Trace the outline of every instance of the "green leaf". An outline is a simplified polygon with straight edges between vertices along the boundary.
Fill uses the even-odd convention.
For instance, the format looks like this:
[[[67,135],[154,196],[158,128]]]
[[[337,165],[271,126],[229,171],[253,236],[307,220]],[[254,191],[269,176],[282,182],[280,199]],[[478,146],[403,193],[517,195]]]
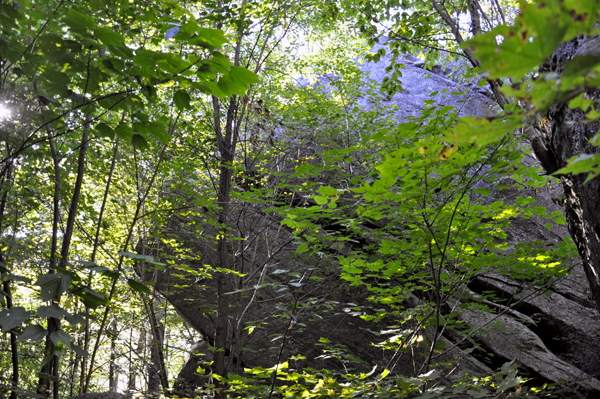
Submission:
[[[221,76],[218,82],[219,89],[224,93],[228,95],[244,95],[250,87],[250,84],[259,82],[258,76],[245,68],[241,67],[231,67],[230,72]]]
[[[101,124],[96,125],[95,130],[98,136],[103,137],[107,137],[114,140],[115,134],[114,130],[104,123],[99,123]]]
[[[259,79],[258,75],[244,67],[232,67],[229,74],[232,80],[241,86],[249,88],[249,85],[252,84],[259,83],[260,79]]]
[[[325,196],[336,196],[340,193],[335,188],[328,186],[320,186],[318,192]]]
[[[497,387],[497,391],[501,392],[506,390],[507,389],[512,388],[518,386],[523,382],[522,378],[516,376],[516,371],[511,371],[506,377],[502,383]]]
[[[83,325],[87,322],[86,321],[85,317],[79,314],[73,314],[75,315],[68,314],[64,317],[69,323],[72,327],[76,327],[77,324]]]
[[[295,254],[296,253],[297,255],[305,252],[308,250],[308,245],[305,243],[304,243],[297,247]]]
[[[39,277],[35,284],[36,285],[40,286],[41,290],[40,291],[41,299],[44,301],[50,301],[54,299],[59,298],[63,293],[67,291],[71,283],[71,278],[67,276],[60,273],[56,273],[50,274],[43,275]]]
[[[75,11],[73,7],[70,7],[67,12],[63,20],[66,25],[74,32],[81,34],[85,34],[88,29],[93,30],[95,26],[95,22],[93,17],[82,14],[77,11]]]
[[[222,98],[227,96],[227,95],[219,86],[216,82],[208,81],[207,81],[202,84],[197,84],[197,88],[203,92],[209,94],[211,94],[219,98]]]
[[[479,189],[475,189],[475,192],[480,195],[485,196],[489,196],[491,194],[491,190],[486,188],[477,188]]]
[[[183,40],[191,44],[206,48],[210,50],[215,48],[219,48],[228,41],[225,36],[223,31],[217,29],[205,28],[200,27],[197,21],[192,21],[182,26],[176,36],[175,39]]]
[[[24,341],[29,340],[34,341],[38,341],[44,338],[47,334],[47,330],[42,327],[38,325],[30,325],[25,328],[18,338],[18,341]]]
[[[555,172],[554,175],[566,174],[570,173],[575,174],[585,173],[589,173],[586,179],[586,182],[600,175],[600,154],[582,154],[570,159],[567,166]]]
[[[69,348],[73,339],[69,334],[64,331],[60,330],[51,332],[50,337],[52,341],[55,345],[60,343],[61,344],[65,347]]]
[[[132,61],[137,65],[142,68],[142,74],[154,77],[158,77],[154,71],[159,64],[164,67],[168,65],[165,63],[160,63],[160,61],[166,59],[169,55],[154,51],[148,50],[140,48],[135,50],[135,55]]]
[[[112,28],[104,27],[100,27],[95,30],[96,37],[104,44],[109,45],[120,46],[125,44],[124,39],[119,33],[115,32]]]
[[[107,300],[104,295],[93,290],[85,286],[82,290],[77,292],[77,296],[79,297],[86,307],[93,309],[97,309],[99,307],[107,304]]]
[[[214,51],[211,53],[212,57],[210,60],[211,68],[223,73],[227,73],[233,65],[227,57],[218,51]],[[216,69],[215,66],[221,67]]]
[[[115,111],[126,109],[127,105],[126,99],[128,94],[118,94],[116,95],[109,95],[99,100],[98,103],[100,106],[108,110]]]
[[[452,131],[449,138],[458,143],[475,143],[481,146],[489,144],[511,133],[522,126],[520,115],[504,119],[500,117],[490,118],[478,118],[468,117],[462,118]]]
[[[141,135],[137,133],[136,133],[132,136],[131,141],[132,145],[142,151],[149,149],[149,146],[145,138]]]
[[[191,109],[190,101],[191,101],[190,97],[187,92],[186,92],[182,90],[178,90],[175,94],[174,97],[174,101],[177,107],[180,111],[188,110],[192,110]]]
[[[155,137],[160,141],[165,144],[169,143],[172,137],[168,132],[168,129],[163,122],[154,121],[149,123],[147,127],[150,134]]]
[[[53,304],[49,306],[42,306],[38,307],[37,312],[37,316],[43,318],[51,318],[49,317],[60,319],[70,314],[55,304]]]
[[[2,325],[2,332],[7,332],[14,328],[19,326],[30,318],[31,313],[22,307],[14,307],[10,309],[6,309],[0,312],[0,325]]]
[[[71,278],[71,281],[80,281],[81,279],[77,273],[72,271],[70,271],[62,267],[58,266],[56,266],[55,269],[57,272],[67,276]]]
[[[328,203],[328,199],[326,197],[320,196],[314,196],[314,199],[316,203],[320,205],[324,205]]]
[[[135,260],[150,261],[154,261],[154,258],[150,256],[137,254],[125,251],[121,251],[116,254]]]
[[[128,279],[127,283],[134,291],[139,292],[150,294],[151,294],[151,290],[145,285],[137,281],[132,279]]]
[[[565,68],[563,76],[580,76],[586,74],[590,70],[596,67],[600,62],[600,57],[594,56],[579,56],[570,61]]]
[[[43,367],[50,362],[53,358],[55,354],[54,352],[51,352],[43,358],[41,363],[40,366],[41,367]]]
[[[462,46],[464,48],[474,48],[476,57],[485,65],[493,78],[501,78],[510,77],[519,79],[532,70],[542,64],[545,59],[550,56],[563,39],[569,28],[569,15],[560,17],[561,8],[556,1],[547,1],[534,4],[521,3],[521,13],[514,26],[502,25],[483,35],[477,35]]]
[[[73,344],[72,343],[71,348],[77,355],[82,357],[85,358],[89,357],[89,353],[82,348],[78,345]]]
[[[135,133],[133,129],[129,126],[125,124],[120,124],[115,128],[115,132],[117,136],[124,140],[128,141],[127,142],[131,141]]]

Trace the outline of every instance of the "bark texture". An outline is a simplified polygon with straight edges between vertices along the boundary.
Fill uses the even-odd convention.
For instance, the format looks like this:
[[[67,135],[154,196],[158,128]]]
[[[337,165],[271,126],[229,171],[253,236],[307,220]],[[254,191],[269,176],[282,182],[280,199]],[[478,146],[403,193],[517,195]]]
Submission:
[[[596,304],[596,308],[600,310],[600,178],[597,177],[587,182],[588,173],[584,174],[560,176],[563,185],[565,197],[565,212],[568,223],[570,234],[577,246],[590,286],[591,293]],[[545,139],[546,146],[554,158],[556,166],[560,168],[565,167],[572,157],[583,154],[596,154],[600,152],[600,148],[593,146],[590,141],[600,129],[600,120],[584,123],[585,119],[584,112],[580,109],[570,109],[567,104],[560,103],[551,108],[547,116],[551,123],[551,130]],[[567,62],[577,62],[577,57],[600,54],[600,37],[579,37],[560,46],[552,57],[541,68],[541,72],[562,72]],[[599,89],[587,90],[586,95],[592,98],[598,98]]]

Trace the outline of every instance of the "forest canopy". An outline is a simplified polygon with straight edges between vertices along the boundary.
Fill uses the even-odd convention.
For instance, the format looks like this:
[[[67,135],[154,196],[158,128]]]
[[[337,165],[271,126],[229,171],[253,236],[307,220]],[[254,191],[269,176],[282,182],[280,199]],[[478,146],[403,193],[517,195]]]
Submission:
[[[0,0],[0,257],[1,397],[20,398],[57,398],[108,390],[136,397],[342,398],[565,397],[598,393],[595,382],[543,380],[514,359],[494,360],[477,336],[488,324],[509,329],[507,318],[524,298],[520,291],[508,299],[475,288],[482,277],[517,282],[540,295],[578,267],[588,276],[590,309],[600,309],[600,131],[598,88],[600,84],[599,6],[596,0],[334,1],[242,0],[238,1]],[[408,94],[407,69],[418,66],[425,77],[440,73],[455,88],[432,93],[410,115],[391,100]],[[555,241],[511,239],[509,232],[517,220],[539,220],[542,229],[569,232]],[[559,212],[539,205],[530,194],[560,186]],[[464,99],[470,93],[486,93],[492,105],[483,113],[470,112]],[[369,74],[370,65],[384,64],[380,81]]]

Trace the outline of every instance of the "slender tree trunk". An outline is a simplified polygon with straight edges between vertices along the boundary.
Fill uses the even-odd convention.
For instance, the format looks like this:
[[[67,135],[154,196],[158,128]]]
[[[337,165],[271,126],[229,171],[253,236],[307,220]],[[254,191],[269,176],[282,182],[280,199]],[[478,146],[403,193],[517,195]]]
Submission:
[[[89,126],[92,116],[88,113],[83,130],[81,142],[79,149],[76,181],[74,187],[68,214],[67,222],[62,242],[61,255],[58,266],[64,269],[67,265],[74,226],[85,169],[85,161],[88,142]],[[51,359],[42,367],[40,379],[38,385],[38,392],[48,396],[49,381],[49,377],[52,377],[53,383],[53,393],[54,399],[59,399],[59,358],[54,353],[55,347],[50,337],[52,333],[61,330],[60,319],[54,318],[48,318],[48,334],[46,340],[46,346],[44,352],[45,358],[51,355]],[[51,258],[49,272],[51,274],[55,273],[56,252],[58,232],[58,224],[59,210],[58,206],[60,202],[60,167],[58,163],[58,157],[51,138],[50,140],[52,155],[54,161],[55,171],[54,214]],[[57,305],[60,303],[60,294],[51,301]]]
[[[49,268],[49,274],[55,273],[55,268],[57,260],[58,236],[58,231],[60,216],[61,177],[61,173],[58,155],[52,135],[48,126],[46,126],[54,169],[53,213],[51,244]],[[49,380],[52,364],[48,358],[53,350],[53,345],[50,337],[50,333],[56,330],[56,319],[49,318],[48,321],[48,334],[46,338],[44,353],[44,360],[47,363],[41,368],[40,375],[37,392],[47,396],[47,391],[49,387]]]
[[[99,245],[99,239],[104,213],[108,199],[119,149],[119,145],[120,139],[117,137],[113,147],[113,153],[106,185],[101,207],[98,218],[96,231],[94,239],[94,246],[92,251],[91,262],[95,262],[96,255]],[[81,368],[79,394],[87,393],[86,377],[87,361],[87,357],[83,357],[81,361]],[[85,323],[84,342],[84,350],[88,353],[91,338],[90,334],[89,315],[89,308],[86,307],[86,315],[88,316]],[[91,284],[92,275],[90,274],[88,278]]]
[[[117,388],[118,372],[116,364],[116,349],[117,327],[117,321],[114,317],[111,324],[110,332],[111,350],[110,356],[109,377],[109,391],[116,392]]]
[[[471,28],[473,35],[477,35],[483,33],[481,25],[481,18],[479,12],[479,5],[477,0],[467,0],[468,7],[471,18]]]
[[[163,349],[164,337],[164,328],[157,319],[155,309],[154,311],[153,299],[147,300],[144,299],[148,314],[152,332],[152,357],[153,369],[159,382],[164,392],[167,392],[169,388],[167,371],[165,365]]]
[[[16,329],[12,329],[9,333],[10,337],[12,372],[11,383],[12,387],[9,399],[17,399],[17,390],[19,383],[19,366],[18,345]],[[0,202],[0,237],[3,231],[3,226],[5,211],[9,189],[8,188],[11,182],[12,174],[12,163],[10,160],[6,172],[2,181],[6,186],[3,190],[2,196]],[[6,308],[10,310],[13,306],[12,298],[11,283],[8,274],[8,270],[1,273],[3,280],[3,289],[6,302]],[[3,253],[0,251],[0,268],[4,267],[5,258]]]
[[[232,257],[229,249],[228,224],[230,217],[230,198],[232,182],[232,164],[234,160],[238,140],[241,121],[245,113],[245,101],[240,111],[239,106],[240,102],[238,97],[234,95],[230,98],[226,116],[224,130],[222,126],[220,101],[214,95],[212,99],[213,105],[213,119],[214,129],[220,154],[220,173],[217,197],[218,203],[217,222],[221,230],[219,235],[217,247],[217,259],[219,271],[216,276],[217,284],[217,317],[215,329],[215,345],[216,351],[213,357],[213,372],[225,379],[228,374],[224,356],[229,352],[228,343],[229,334],[228,329],[230,312],[229,305],[229,275],[226,271],[233,268]],[[226,399],[227,395],[224,391],[225,384],[215,380],[216,393],[215,399]],[[239,65],[240,59],[241,45],[243,38],[242,32],[239,32],[234,59],[234,65]]]
[[[229,306],[227,294],[228,276],[225,271],[230,268],[228,248],[227,223],[229,216],[231,181],[232,176],[231,165],[234,156],[235,146],[232,142],[232,131],[230,122],[235,104],[235,96],[231,99],[224,134],[221,129],[220,106],[219,100],[213,96],[214,126],[221,155],[220,166],[220,177],[218,189],[218,199],[217,222],[220,229],[217,247],[218,272],[216,277],[217,283],[217,314],[214,344],[216,350],[213,356],[213,372],[223,378],[228,377],[225,362],[225,356],[227,349]],[[215,395],[216,399],[227,399],[224,390],[224,384],[217,380],[215,384],[217,391]]]
[[[70,385],[69,396],[71,397],[77,394],[75,391],[76,389],[76,380],[82,356],[75,354],[71,353],[74,358],[72,364],[72,370],[70,378]],[[82,338],[78,337],[77,341],[77,345],[81,347],[82,342]]]
[[[227,349],[229,307],[228,298],[228,275],[222,270],[217,276],[217,318],[215,336],[215,346],[218,350],[214,355],[214,371],[218,376],[227,377],[227,372],[225,362],[225,356]],[[219,267],[223,269],[227,269],[231,267],[229,260],[227,233],[227,222],[229,215],[229,209],[231,178],[231,173],[230,162],[225,161],[221,166],[221,174],[218,199],[220,207],[218,218],[218,222],[222,229],[218,243],[218,253]],[[226,398],[226,395],[222,392],[217,392],[216,398]],[[217,387],[224,387],[217,381]]]
[[[17,399],[17,390],[19,383],[19,363],[17,334],[16,329],[12,329],[9,334],[10,338],[11,355],[12,369],[11,386],[12,385],[11,393],[9,399]],[[10,280],[3,281],[3,289],[5,294],[6,302],[6,308],[10,310],[13,306],[11,296],[12,294]],[[0,262],[3,262],[3,258],[4,257],[0,256]]]
[[[137,201],[135,214],[128,230],[128,234],[123,245],[123,251],[127,251],[133,237],[135,227],[138,221],[147,197],[151,191],[161,164],[165,154],[166,145],[164,145],[156,165],[147,188],[141,198]],[[89,386],[93,372],[94,361],[100,345],[102,334],[106,325],[111,308],[110,306],[106,306],[100,326],[98,330],[96,342],[91,356],[89,370],[85,382],[84,392],[88,391]],[[108,301],[110,302],[115,292],[117,280],[114,278],[108,297]],[[120,269],[123,263],[123,256],[120,256],[117,268]]]
[[[150,362],[148,365],[148,390],[149,396],[156,397],[160,397],[161,387],[161,377],[160,366],[159,349],[159,344],[154,337],[154,332],[150,337]]]
[[[134,360],[130,356],[129,367],[129,378],[127,392],[127,397],[131,398],[136,389],[136,382],[138,371],[138,369],[135,364]],[[142,359],[143,351],[145,346],[146,338],[146,330],[144,329],[139,330],[138,342],[137,347],[135,351],[136,356],[136,360]]]

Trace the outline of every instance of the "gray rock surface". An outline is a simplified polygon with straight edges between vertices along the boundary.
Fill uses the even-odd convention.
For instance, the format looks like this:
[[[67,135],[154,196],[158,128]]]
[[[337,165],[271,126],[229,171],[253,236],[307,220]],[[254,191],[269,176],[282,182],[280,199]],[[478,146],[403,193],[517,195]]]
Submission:
[[[582,305],[556,292],[542,293],[533,289],[526,289],[499,275],[489,274],[478,278],[476,283],[480,289],[493,291],[501,297],[523,298],[514,307],[536,320],[533,330],[547,342],[543,349],[550,357],[551,348],[565,361],[569,361],[573,368],[578,367],[582,372],[586,372],[596,377],[600,377],[600,360],[597,356],[600,352],[600,313],[594,309]],[[551,370],[554,363],[550,362],[544,366],[546,370]],[[529,359],[522,362],[528,367],[535,367],[527,363],[536,359]],[[563,367],[556,362],[557,367]],[[577,269],[582,272],[580,265]]]
[[[480,311],[468,311],[460,310],[459,314],[461,318],[478,330],[475,335],[481,342],[483,347],[492,353],[505,359],[517,360],[531,372],[550,381],[568,381],[588,392],[600,393],[600,382],[571,364],[553,354],[536,334],[524,325],[513,318],[505,315],[495,315]]]
[[[480,93],[480,88],[471,84],[462,84],[442,75],[423,69],[423,63],[410,54],[398,56],[397,62],[406,66],[400,70],[402,74],[401,80],[402,91],[395,93],[391,98],[385,97],[385,107],[397,107],[394,113],[398,119],[419,116],[427,101],[435,100],[437,106],[454,106],[461,116],[484,116],[494,114],[498,108],[497,104],[485,95]],[[391,61],[392,57],[388,49],[385,56],[381,57],[380,61],[376,63],[367,62],[360,65],[360,69],[367,73],[367,79],[379,84],[387,77],[391,76],[390,72],[384,71]],[[372,105],[368,97],[357,100],[364,109],[370,109]],[[382,44],[378,44],[371,50],[375,52],[386,47]],[[463,92],[465,94],[451,94]]]

